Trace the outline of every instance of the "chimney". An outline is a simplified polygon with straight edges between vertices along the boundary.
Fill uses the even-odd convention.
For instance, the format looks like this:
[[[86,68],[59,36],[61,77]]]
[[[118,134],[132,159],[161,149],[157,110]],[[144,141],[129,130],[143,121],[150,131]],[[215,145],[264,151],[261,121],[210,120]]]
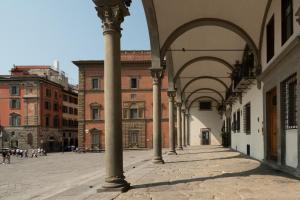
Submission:
[[[59,61],[58,60],[54,60],[53,66],[55,70],[59,72],[60,68],[59,70]]]

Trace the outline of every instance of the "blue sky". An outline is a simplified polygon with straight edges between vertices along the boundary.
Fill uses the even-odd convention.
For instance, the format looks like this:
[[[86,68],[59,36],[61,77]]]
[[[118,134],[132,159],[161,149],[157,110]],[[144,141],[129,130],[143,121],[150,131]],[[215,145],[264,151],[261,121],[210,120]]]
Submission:
[[[54,60],[59,59],[61,70],[65,71],[73,84],[78,82],[78,71],[71,61],[89,59],[93,60],[98,59],[103,59],[103,39],[100,19],[97,16],[92,0],[1,0],[0,5],[0,74],[8,74],[13,64],[20,65],[52,65]],[[131,16],[125,18],[123,25],[122,40],[122,49],[149,49],[150,47],[147,25],[141,0],[133,0],[133,4],[130,8]]]

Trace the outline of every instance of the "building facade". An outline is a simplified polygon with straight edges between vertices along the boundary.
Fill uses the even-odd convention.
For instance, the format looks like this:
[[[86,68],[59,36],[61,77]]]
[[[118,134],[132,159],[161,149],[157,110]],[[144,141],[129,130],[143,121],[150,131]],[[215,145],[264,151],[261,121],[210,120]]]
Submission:
[[[123,143],[123,148],[152,148],[152,78],[149,69],[151,65],[150,51],[122,51],[121,55],[122,65],[121,73],[122,89],[122,121]],[[79,69],[79,133],[78,137],[80,146],[86,150],[100,150],[104,149],[105,141],[105,133],[104,129],[105,123],[104,114],[105,110],[104,105],[104,80],[103,61],[75,61],[73,62]],[[162,121],[163,143],[164,148],[168,146],[168,114],[167,79],[163,79],[161,92],[162,100]]]
[[[15,66],[11,71],[11,75],[0,76],[0,97],[1,112],[0,121],[4,137],[2,137],[4,147],[27,149],[38,148],[44,148],[49,152],[62,150],[63,139],[63,105],[65,102],[63,98],[64,94],[69,92],[65,86],[59,82],[64,78],[65,78],[57,69],[50,66]],[[77,136],[77,130],[73,128],[73,135]],[[76,93],[72,96],[76,97]],[[60,81],[53,81],[56,79]],[[62,78],[56,78],[60,76]],[[78,117],[72,117],[76,119]]]

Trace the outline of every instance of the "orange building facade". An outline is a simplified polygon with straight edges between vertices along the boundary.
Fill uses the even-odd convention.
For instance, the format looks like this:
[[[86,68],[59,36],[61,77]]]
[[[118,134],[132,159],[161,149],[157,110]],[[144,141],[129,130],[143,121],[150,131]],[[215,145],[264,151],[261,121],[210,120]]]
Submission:
[[[121,58],[122,71],[121,75],[122,83],[122,114],[123,118],[122,122],[123,144],[123,148],[152,148],[152,112],[153,108],[152,99],[152,77],[149,69],[151,66],[151,59],[150,52],[146,51],[122,51]],[[103,150],[105,146],[104,115],[104,77],[104,61],[75,61],[73,62],[79,69],[79,116],[79,133],[78,135],[79,147],[89,151]],[[162,88],[161,92],[162,104],[162,122],[161,122],[163,142],[163,147],[168,147],[168,99],[167,92],[168,82],[166,76],[162,81]]]
[[[0,124],[2,129],[3,135],[1,143],[3,147],[24,149],[43,148],[49,151],[59,151],[63,150],[63,141],[69,136],[73,138],[74,146],[77,141],[77,113],[73,116],[75,128],[71,134],[66,134],[64,128],[63,119],[65,119],[65,113],[63,113],[63,104],[66,104],[63,98],[67,93],[73,95],[76,100],[74,104],[77,110],[77,93],[71,92],[61,84],[52,81],[50,76],[44,75],[45,70],[46,72],[53,73],[57,72],[49,66],[15,66],[11,71],[11,75],[6,75],[0,76],[0,106],[1,110],[0,119]],[[42,75],[36,73],[42,71]],[[31,70],[35,71],[34,74]]]

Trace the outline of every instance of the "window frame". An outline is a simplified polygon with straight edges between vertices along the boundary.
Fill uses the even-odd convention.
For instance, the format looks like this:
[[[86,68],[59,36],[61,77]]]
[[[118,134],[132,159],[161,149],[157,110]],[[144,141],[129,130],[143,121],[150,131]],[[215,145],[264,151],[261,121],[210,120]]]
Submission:
[[[244,118],[244,130],[245,134],[250,135],[251,133],[251,104],[250,102],[244,105],[243,117],[244,116],[243,120]]]
[[[139,86],[138,79],[137,77],[130,77],[130,89],[138,89]],[[133,87],[133,80],[135,80],[135,83],[136,87]]]
[[[267,63],[274,57],[275,53],[275,16],[273,15],[269,20],[266,27],[266,57]]]
[[[281,0],[281,35],[282,45],[284,45],[293,34],[294,32],[294,24],[293,19],[294,21],[293,6],[293,0]],[[289,34],[289,28],[291,32]],[[288,26],[290,23],[290,27]],[[290,4],[286,3],[289,2]]]
[[[93,77],[92,79],[91,77],[91,89],[94,90],[99,90],[100,88],[100,78]],[[97,81],[97,87],[93,87],[96,85],[94,85],[94,81]]]

